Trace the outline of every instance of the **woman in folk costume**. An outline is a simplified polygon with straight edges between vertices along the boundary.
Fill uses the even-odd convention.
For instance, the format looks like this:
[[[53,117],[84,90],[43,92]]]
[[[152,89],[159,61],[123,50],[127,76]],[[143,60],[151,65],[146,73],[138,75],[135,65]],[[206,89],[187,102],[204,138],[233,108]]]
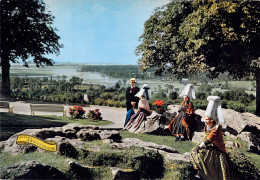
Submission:
[[[179,140],[185,140],[186,136],[190,140],[191,128],[193,125],[195,111],[193,105],[191,101],[193,99],[195,99],[195,91],[192,85],[193,84],[187,84],[180,95],[180,97],[183,97],[184,99],[185,100],[181,103],[181,107],[179,111],[178,110],[179,113],[171,122],[169,125],[169,129],[170,133],[176,137],[176,141]]]
[[[140,98],[138,105],[138,109],[137,113],[131,116],[131,118],[125,127],[125,129],[127,129],[133,132],[137,130],[139,128],[143,121],[145,121],[147,116],[148,116],[152,113],[150,109],[148,100],[151,98],[151,93],[150,88],[148,84],[144,84],[141,89],[135,96]]]
[[[223,143],[222,126],[219,124],[224,122],[222,113],[221,108],[221,102],[219,96],[210,96],[206,99],[209,101],[204,118],[205,122],[204,133],[205,131],[205,137],[202,142],[194,148],[191,152],[192,159],[195,169],[198,170],[198,174],[202,179],[213,180],[225,180],[230,179],[229,168],[226,155],[226,151],[224,141]]]

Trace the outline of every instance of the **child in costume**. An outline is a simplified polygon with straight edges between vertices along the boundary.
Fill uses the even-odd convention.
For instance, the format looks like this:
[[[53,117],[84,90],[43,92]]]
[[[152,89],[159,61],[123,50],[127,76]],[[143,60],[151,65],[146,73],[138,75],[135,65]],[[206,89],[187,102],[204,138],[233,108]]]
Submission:
[[[193,84],[187,84],[180,95],[180,97],[183,97],[184,99],[185,100],[181,103],[181,107],[177,116],[173,119],[169,125],[169,129],[170,133],[176,137],[176,140],[185,140],[185,138],[189,139],[190,140],[191,131],[193,124],[195,111],[193,105],[191,101],[193,99],[195,99],[195,91],[192,85]]]
[[[206,99],[209,101],[206,111],[204,119],[205,123],[204,131],[205,137],[201,143],[194,148],[191,152],[192,159],[194,167],[198,172],[198,176],[203,179],[212,180],[225,180],[230,179],[230,175],[228,163],[226,155],[226,151],[222,133],[222,127],[220,123],[224,123],[223,116],[221,110],[221,102],[219,96],[210,96]]]

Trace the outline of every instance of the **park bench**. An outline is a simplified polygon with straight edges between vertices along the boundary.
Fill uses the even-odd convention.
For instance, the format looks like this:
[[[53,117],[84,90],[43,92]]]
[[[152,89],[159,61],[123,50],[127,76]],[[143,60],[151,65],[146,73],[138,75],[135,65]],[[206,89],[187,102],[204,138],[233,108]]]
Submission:
[[[66,117],[66,110],[64,109],[64,105],[60,105],[46,104],[30,104],[31,111],[31,115],[35,115],[35,111],[46,112],[62,112],[64,117],[65,115]]]
[[[13,113],[13,106],[10,106],[10,102],[6,101],[0,101],[0,108],[7,108],[8,110],[8,112]]]

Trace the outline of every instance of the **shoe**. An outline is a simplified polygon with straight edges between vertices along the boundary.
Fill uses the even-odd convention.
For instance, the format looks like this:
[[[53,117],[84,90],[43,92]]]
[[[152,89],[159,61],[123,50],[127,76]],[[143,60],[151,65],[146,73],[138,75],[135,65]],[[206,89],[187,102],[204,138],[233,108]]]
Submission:
[[[179,136],[178,135],[174,137],[176,138],[175,141],[179,141],[180,137],[181,136]]]
[[[185,141],[185,140],[184,136],[181,136],[179,140],[180,141]]]
[[[197,173],[194,177],[194,178],[199,179],[200,179],[200,177]]]

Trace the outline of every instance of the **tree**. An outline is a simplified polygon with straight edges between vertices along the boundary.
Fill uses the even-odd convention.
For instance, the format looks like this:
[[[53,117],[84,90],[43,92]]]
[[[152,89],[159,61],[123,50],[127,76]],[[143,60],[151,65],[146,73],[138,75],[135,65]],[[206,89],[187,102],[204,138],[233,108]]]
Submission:
[[[116,87],[114,88],[118,90],[120,87],[120,86],[119,82],[116,82],[114,87]]]
[[[183,2],[172,2],[156,10],[154,14],[146,21],[144,32],[140,38],[142,42],[136,49],[137,55],[142,55],[139,60],[140,68],[143,70],[153,67],[157,68],[156,72],[161,73],[165,71],[176,74],[182,75],[196,73],[197,71],[208,72],[211,77],[217,77],[220,73],[229,72],[230,75],[238,79],[252,75],[256,77],[257,91],[256,109],[260,109],[260,24],[260,1],[217,1],[207,0],[209,1]],[[255,112],[260,116],[260,111]]]
[[[2,86],[1,93],[5,95],[10,95],[10,62],[17,63],[20,59],[24,64],[24,66],[28,67],[28,64],[32,62],[36,64],[37,67],[44,65],[53,65],[53,60],[43,56],[50,54],[59,54],[59,50],[63,46],[58,42],[60,38],[56,33],[57,30],[52,27],[54,16],[51,15],[50,11],[47,11],[45,4],[43,0],[26,0],[22,1],[18,0],[0,0],[1,16],[1,56],[2,78]]]

